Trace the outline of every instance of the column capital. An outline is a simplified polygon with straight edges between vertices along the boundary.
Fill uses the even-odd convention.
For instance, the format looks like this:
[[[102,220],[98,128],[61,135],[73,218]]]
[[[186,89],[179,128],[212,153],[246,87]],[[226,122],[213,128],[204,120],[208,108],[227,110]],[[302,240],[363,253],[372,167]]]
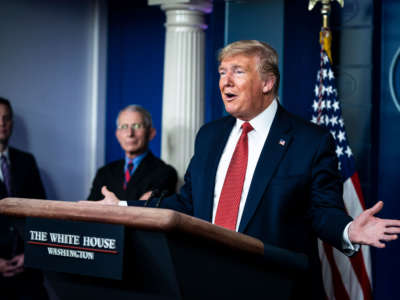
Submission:
[[[148,5],[160,5],[163,10],[174,10],[178,9],[191,10],[199,11],[205,13],[210,13],[212,10],[212,0],[148,0]]]

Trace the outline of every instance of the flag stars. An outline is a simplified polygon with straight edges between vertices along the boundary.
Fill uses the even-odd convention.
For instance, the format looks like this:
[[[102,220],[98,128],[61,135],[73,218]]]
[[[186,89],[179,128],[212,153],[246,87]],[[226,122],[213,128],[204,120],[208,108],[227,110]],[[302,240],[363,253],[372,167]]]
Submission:
[[[330,132],[334,139],[336,140],[336,132],[334,130],[330,130]]]
[[[314,101],[312,106],[314,111],[318,111],[319,106],[317,101]]]
[[[317,124],[317,116],[313,115],[311,121],[312,123]]]
[[[337,116],[333,116],[330,120],[330,122],[332,125],[332,127],[338,124]]]
[[[328,96],[332,94],[333,93],[333,89],[332,86],[328,86],[328,88],[327,86],[325,90]]]
[[[329,111],[330,110],[332,106],[331,105],[331,100],[327,100],[326,103],[326,107]]]
[[[319,95],[319,85],[316,84],[315,86],[314,93],[315,91],[315,96],[318,97]]]
[[[342,117],[339,119],[339,123],[341,127],[344,127],[344,121]]]
[[[350,147],[348,145],[345,151],[345,152],[347,155],[349,159],[352,155],[352,152]]]
[[[322,69],[322,75],[323,79],[326,79],[327,75],[328,77],[327,70],[326,69]]]
[[[345,132],[343,131],[339,131],[338,135],[337,136],[337,137],[339,141],[340,142],[344,141],[346,139],[345,136]]]
[[[339,159],[343,154],[343,147],[342,147],[338,145],[337,144],[336,150],[336,154]]]
[[[333,71],[330,69],[329,68],[328,75],[329,80],[331,80],[335,78],[334,75]]]
[[[330,119],[328,115],[325,115],[325,124],[328,126],[330,122]]]
[[[332,104],[332,106],[334,110],[335,111],[339,110],[339,103],[337,100],[333,102],[335,103]]]
[[[329,58],[328,57],[324,52],[323,56],[323,60],[324,64],[327,64],[329,62]]]

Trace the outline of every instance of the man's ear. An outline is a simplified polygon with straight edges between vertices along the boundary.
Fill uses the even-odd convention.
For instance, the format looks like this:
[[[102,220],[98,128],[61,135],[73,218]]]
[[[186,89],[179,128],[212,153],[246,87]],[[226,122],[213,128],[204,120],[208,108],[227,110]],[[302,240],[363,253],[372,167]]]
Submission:
[[[152,127],[151,129],[150,127],[149,136],[149,141],[150,141],[155,137],[157,132],[156,133],[156,129]]]
[[[275,84],[276,79],[275,76],[268,76],[266,80],[264,81],[263,88],[263,93],[266,94],[270,92],[273,88]]]

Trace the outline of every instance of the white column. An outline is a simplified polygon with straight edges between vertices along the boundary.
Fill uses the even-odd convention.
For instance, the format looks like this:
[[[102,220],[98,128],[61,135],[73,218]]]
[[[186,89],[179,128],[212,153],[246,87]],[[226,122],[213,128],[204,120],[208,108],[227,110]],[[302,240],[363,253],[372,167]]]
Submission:
[[[160,4],[162,9],[166,12],[166,34],[165,49],[163,95],[162,145],[162,159],[176,168],[181,182],[193,152],[195,136],[198,130],[204,121],[204,89],[205,37],[204,31],[207,27],[204,20],[204,14],[212,11],[212,2],[204,0],[200,1],[188,0],[176,1],[172,0],[149,0],[149,5]]]

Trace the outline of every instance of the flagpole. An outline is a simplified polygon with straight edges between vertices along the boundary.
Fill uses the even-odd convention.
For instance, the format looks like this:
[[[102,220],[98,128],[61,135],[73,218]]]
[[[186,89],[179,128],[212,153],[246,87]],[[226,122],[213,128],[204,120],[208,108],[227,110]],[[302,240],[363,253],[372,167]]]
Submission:
[[[315,96],[312,107],[313,113],[311,121],[327,129],[332,134],[336,147],[335,151],[339,162],[338,168],[343,177],[343,203],[346,210],[353,218],[357,216],[365,209],[365,205],[357,172],[355,168],[354,157],[349,144],[341,112],[340,103],[336,87],[334,73],[332,69],[331,45],[332,35],[329,26],[329,17],[331,10],[331,2],[335,0],[310,0],[308,9],[312,10],[318,2],[321,2],[322,26],[320,33],[320,65],[314,90]],[[354,300],[372,300],[372,280],[370,251],[368,246],[362,246],[358,253],[350,258],[340,253],[325,242],[319,240],[318,242],[324,288],[327,299]],[[337,0],[343,8],[343,0]]]
[[[329,17],[331,10],[331,3],[329,3],[335,1],[333,0],[309,0],[308,10],[311,11],[319,1],[322,5],[321,9],[322,19],[323,17],[322,22],[323,26],[321,27],[324,29],[328,29],[329,31]],[[344,0],[335,0],[341,5],[342,9],[344,5]]]
[[[311,11],[315,6],[318,2],[321,2],[322,27],[320,33],[320,43],[322,48],[327,54],[332,64],[331,45],[332,35],[329,26],[329,18],[331,11],[331,2],[335,1],[333,0],[309,0],[308,10]],[[344,5],[344,0],[335,0],[341,5],[342,9]]]

